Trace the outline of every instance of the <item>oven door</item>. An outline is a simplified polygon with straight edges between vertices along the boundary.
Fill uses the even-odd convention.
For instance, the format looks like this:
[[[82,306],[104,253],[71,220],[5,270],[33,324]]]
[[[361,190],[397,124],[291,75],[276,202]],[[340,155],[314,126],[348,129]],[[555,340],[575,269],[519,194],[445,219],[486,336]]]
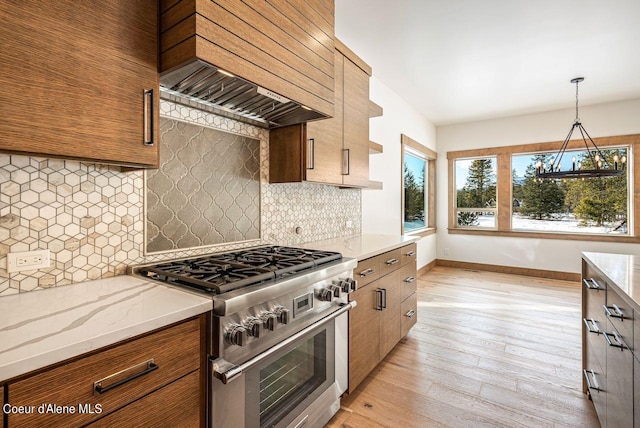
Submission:
[[[335,353],[336,331],[336,318],[350,308],[346,307],[312,325],[240,366],[234,366],[219,359],[211,360],[211,393],[210,426],[219,428],[258,427],[286,427],[295,422],[294,426],[312,426],[315,419],[322,417],[319,413],[334,412],[333,406],[339,406],[339,387],[335,381],[336,375]]]

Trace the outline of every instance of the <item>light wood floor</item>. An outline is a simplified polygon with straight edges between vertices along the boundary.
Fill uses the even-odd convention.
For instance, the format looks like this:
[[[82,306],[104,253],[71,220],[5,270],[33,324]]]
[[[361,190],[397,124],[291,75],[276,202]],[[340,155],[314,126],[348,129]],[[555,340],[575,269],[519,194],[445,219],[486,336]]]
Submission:
[[[520,276],[437,267],[418,279],[418,322],[408,334],[353,393],[342,400],[342,408],[328,424],[329,428],[350,427],[600,427],[593,406],[581,391],[581,344],[580,283],[556,281]]]

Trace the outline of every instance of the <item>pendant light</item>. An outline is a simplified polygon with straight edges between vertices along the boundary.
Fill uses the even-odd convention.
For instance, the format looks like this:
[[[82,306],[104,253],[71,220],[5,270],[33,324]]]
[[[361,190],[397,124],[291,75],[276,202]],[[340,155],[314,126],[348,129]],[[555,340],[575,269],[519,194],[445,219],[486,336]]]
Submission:
[[[626,156],[619,159],[616,154],[613,159],[613,165],[609,162],[581,124],[578,113],[578,84],[584,80],[582,76],[570,80],[576,85],[576,116],[568,134],[555,158],[547,165],[539,161],[536,165],[536,178],[551,178],[555,179],[568,178],[607,177],[623,175],[626,163]],[[572,159],[572,166],[570,170],[561,170],[561,162],[568,144],[575,129],[577,129],[580,133],[585,146],[585,152],[593,165],[593,169],[583,169],[580,162],[576,163],[575,155]]]

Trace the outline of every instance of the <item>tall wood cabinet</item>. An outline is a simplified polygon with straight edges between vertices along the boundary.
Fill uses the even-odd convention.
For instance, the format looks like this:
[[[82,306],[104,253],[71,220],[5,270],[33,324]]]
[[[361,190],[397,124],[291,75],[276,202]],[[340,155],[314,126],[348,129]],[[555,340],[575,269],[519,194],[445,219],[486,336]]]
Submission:
[[[347,187],[367,187],[369,183],[369,79],[372,69],[336,38],[335,44],[334,74],[334,88],[335,98],[333,118],[273,129],[270,133],[270,182],[275,183],[309,181]]]
[[[349,311],[349,392],[353,392],[357,387],[378,364],[395,346],[416,322],[416,312],[411,302],[415,301],[416,282],[416,244],[411,244],[359,262],[354,272],[354,277],[358,282],[358,289],[350,295],[349,299],[357,301],[357,306]]]
[[[158,2],[154,0],[79,1],[69,0],[46,2],[31,0],[8,0],[0,2],[0,98],[3,112],[0,151],[29,155],[67,158],[133,166],[156,167],[158,163],[159,94],[158,89]]]

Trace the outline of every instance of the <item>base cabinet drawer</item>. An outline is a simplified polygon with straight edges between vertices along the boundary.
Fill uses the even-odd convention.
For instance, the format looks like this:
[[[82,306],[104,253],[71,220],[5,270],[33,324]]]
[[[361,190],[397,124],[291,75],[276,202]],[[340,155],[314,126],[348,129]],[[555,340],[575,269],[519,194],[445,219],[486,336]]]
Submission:
[[[409,331],[417,322],[417,294],[413,294],[402,302],[401,307],[401,335],[402,337],[406,336]]]
[[[607,381],[606,376],[602,368],[597,364],[592,364],[582,371],[583,373],[588,390],[588,392],[595,407],[601,427],[606,427],[607,395]]]
[[[130,404],[122,409],[88,425],[93,428],[104,427],[104,428],[119,427],[190,428],[200,427],[200,372],[196,371]]]
[[[625,343],[615,340],[620,336],[609,321],[607,324],[607,330],[608,334],[615,333],[615,337],[610,337],[610,344],[607,342],[606,363],[606,378],[607,376],[606,389],[607,400],[606,423],[607,427],[632,427],[634,422],[633,407],[634,409],[633,390],[634,384],[632,375],[634,367],[634,357],[632,353]]]
[[[75,413],[56,414],[35,412],[31,414],[11,414],[8,418],[8,425],[12,427],[60,426],[69,427],[82,426],[119,409],[131,403],[187,374],[199,370],[201,362],[200,346],[201,342],[200,318],[190,320],[99,352],[64,363],[27,378],[8,384],[8,402],[38,407],[45,402],[76,409]],[[85,410],[101,407],[101,414]],[[79,411],[82,405],[84,411]]]

